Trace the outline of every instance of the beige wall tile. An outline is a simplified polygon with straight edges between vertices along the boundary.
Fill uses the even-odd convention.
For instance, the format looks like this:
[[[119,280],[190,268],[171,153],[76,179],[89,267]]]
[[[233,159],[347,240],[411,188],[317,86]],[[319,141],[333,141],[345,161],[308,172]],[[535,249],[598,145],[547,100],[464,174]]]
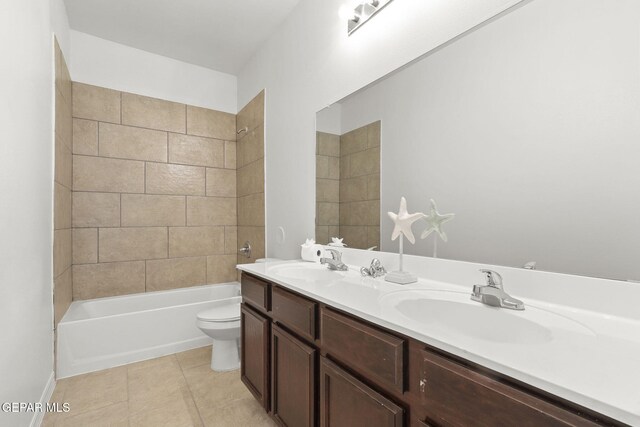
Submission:
[[[151,195],[133,194],[123,194],[121,200],[122,205],[121,210],[121,224],[124,227],[149,226],[184,226],[186,223],[186,201],[184,196]]]
[[[72,198],[70,189],[54,182],[54,229],[60,229],[71,228]]]
[[[238,231],[237,230],[237,226],[225,226],[225,254],[237,254],[239,248],[237,238]]]
[[[167,162],[167,133],[159,131],[107,123],[99,123],[99,154],[103,157],[108,157],[163,162]]]
[[[208,227],[205,226],[201,227],[173,227],[169,228],[169,258],[180,257],[201,256],[217,254],[223,254],[225,241],[224,231],[224,227]]]
[[[114,193],[78,192],[73,191],[73,209],[72,214],[73,222],[73,227],[120,227],[120,194]]]
[[[60,276],[55,279],[54,284],[54,294],[53,298],[54,306],[54,327],[56,327],[68,309],[72,301],[72,268],[67,268]]]
[[[56,134],[69,149],[72,145],[72,110],[71,103],[56,91],[55,102],[55,136]]]
[[[349,132],[341,136],[340,141],[340,155],[343,156],[364,150],[367,148],[368,140],[368,130],[366,126],[365,126]]]
[[[152,129],[181,133],[186,133],[186,106],[183,104],[127,93],[122,93],[122,124],[142,127]]]
[[[203,197],[187,197],[187,226],[194,226],[229,225],[237,225],[237,202],[236,198]]]
[[[215,169],[207,168],[206,173],[206,196],[231,197],[236,197],[237,185],[237,175],[235,170],[223,169]]]
[[[237,167],[239,168],[260,159],[264,158],[264,127],[262,124],[254,129],[250,130],[247,134],[243,133],[239,136],[242,138],[237,141]]]
[[[340,179],[340,158],[338,157],[328,157],[328,178],[336,180]]]
[[[145,291],[145,261],[135,261],[133,262],[124,262],[78,265],[73,265],[73,300],[81,300],[135,293],[140,293]]]
[[[317,203],[317,225],[340,225],[340,204],[336,202],[334,203]]]
[[[380,200],[380,174],[374,174],[367,177],[367,196],[369,200]]]
[[[251,130],[264,122],[264,103],[265,95],[264,90],[258,94],[244,107],[240,111],[237,116],[237,130],[247,126]]]
[[[251,194],[260,193],[264,192],[264,160],[260,159],[237,170],[237,192],[238,196],[243,196]]]
[[[340,179],[342,180],[347,179],[352,177],[350,168],[351,164],[351,155],[346,155],[348,156],[344,156],[340,157]]]
[[[98,155],[98,122],[89,120],[73,118],[73,154]]]
[[[166,164],[152,163],[147,163],[146,168],[146,193],[156,194],[195,195],[205,196],[205,168],[201,167]]]
[[[368,226],[367,229],[368,240],[367,243],[367,247],[370,247],[377,246],[377,250],[380,250],[380,228],[376,226]]]
[[[206,257],[198,257],[194,258],[181,258],[146,261],[146,292],[201,285],[206,283],[206,272],[207,264]]]
[[[54,37],[55,76],[55,84],[56,88],[66,100],[71,101],[71,82],[69,74],[67,65],[63,54],[58,44],[58,42]]]
[[[381,217],[380,208],[380,200],[371,200],[367,203],[369,204],[368,211],[368,225],[373,225],[380,226],[380,215]]]
[[[336,180],[322,179],[316,179],[316,198],[318,202],[336,202],[340,200],[340,181]]]
[[[351,155],[351,159],[350,172],[352,177],[355,177],[363,175],[378,174],[380,171],[380,153],[379,148],[373,148],[355,153]]]
[[[72,87],[73,97],[73,117],[112,123],[120,123],[121,111],[120,92],[113,90],[85,84],[74,82]]]
[[[239,226],[238,229],[238,244],[243,245],[245,241],[249,241],[252,247],[252,254],[250,258],[246,258],[243,254],[238,254],[238,264],[253,263],[257,259],[265,257],[265,227]]]
[[[210,284],[223,283],[236,281],[237,273],[236,267],[237,263],[237,257],[234,253],[233,255],[216,255],[207,257],[207,282]]]
[[[225,141],[225,163],[224,167],[227,169],[237,169],[237,143],[234,141]]]
[[[98,235],[99,251],[99,262],[129,261],[151,259],[166,258],[168,254],[167,250],[168,246],[167,228],[163,227],[136,227],[134,228],[110,228],[100,229]]]
[[[315,231],[315,237],[316,243],[324,245],[328,244],[329,240],[329,237],[328,226],[316,226]]]
[[[129,160],[124,160],[73,155],[73,191],[82,191],[117,192],[130,193],[144,193],[144,162]]]
[[[55,137],[55,171],[54,180],[68,188],[72,188],[72,151],[64,144],[62,142],[58,136]]]
[[[71,266],[72,262],[72,248],[71,229],[54,230],[53,259],[53,273],[55,279]]]
[[[192,106],[187,106],[187,134],[219,139],[235,141],[236,137],[236,116],[233,114]]]
[[[73,252],[73,264],[83,264],[98,263],[98,228],[77,228],[72,230]]]
[[[367,176],[362,176],[357,178],[341,179],[340,182],[340,202],[358,201],[367,200]]]
[[[317,137],[316,141],[317,145],[317,154],[322,155],[336,157],[340,157],[340,136],[326,133],[322,132],[316,132]]]
[[[367,226],[341,226],[340,229],[341,235],[344,239],[344,243],[346,243],[349,247],[353,248],[362,249],[367,249],[368,239],[367,230]]]
[[[174,163],[190,165],[216,167],[220,168],[224,167],[224,141],[215,139],[193,136],[169,133],[169,162]]]
[[[238,225],[251,226],[265,226],[265,212],[264,193],[258,193],[252,195],[244,196],[238,198]]]
[[[381,121],[377,121],[368,125],[367,124],[368,138],[367,148],[380,147],[381,141]]]
[[[329,179],[329,157],[325,156],[317,155],[316,158],[316,178]]]

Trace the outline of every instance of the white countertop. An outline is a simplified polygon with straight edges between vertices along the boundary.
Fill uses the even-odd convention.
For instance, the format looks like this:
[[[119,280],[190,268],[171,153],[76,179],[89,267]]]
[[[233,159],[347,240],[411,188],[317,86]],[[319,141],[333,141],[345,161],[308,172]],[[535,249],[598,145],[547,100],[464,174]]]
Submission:
[[[337,280],[313,280],[281,274],[283,262],[273,263],[238,265],[239,269],[263,278],[376,324],[461,357],[628,424],[640,426],[640,323],[639,319],[614,315],[515,295],[524,301],[526,310],[509,314],[526,319],[536,313],[546,316],[551,338],[542,342],[520,343],[488,341],[463,333],[455,333],[444,325],[436,323],[427,324],[412,319],[393,307],[393,300],[398,291],[416,290],[420,292],[432,290],[470,294],[470,286],[420,278],[417,283],[403,286],[387,282],[382,278],[373,279],[359,275],[359,267],[350,266],[350,271],[341,276],[336,274]],[[307,268],[326,269],[318,263],[314,266],[298,261],[285,261],[289,265],[299,262]],[[552,319],[564,318],[557,328]],[[509,284],[505,282],[505,290],[509,293]],[[565,324],[576,325],[567,328]],[[602,298],[608,297],[603,291]]]

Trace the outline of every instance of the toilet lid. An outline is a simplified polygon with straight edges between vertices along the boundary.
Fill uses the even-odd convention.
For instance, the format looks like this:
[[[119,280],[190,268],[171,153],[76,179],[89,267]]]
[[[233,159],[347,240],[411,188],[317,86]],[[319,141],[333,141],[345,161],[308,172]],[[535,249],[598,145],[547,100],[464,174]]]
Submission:
[[[197,314],[197,318],[202,321],[213,322],[221,322],[238,320],[240,317],[240,303],[233,303],[220,306],[207,310],[201,312]]]

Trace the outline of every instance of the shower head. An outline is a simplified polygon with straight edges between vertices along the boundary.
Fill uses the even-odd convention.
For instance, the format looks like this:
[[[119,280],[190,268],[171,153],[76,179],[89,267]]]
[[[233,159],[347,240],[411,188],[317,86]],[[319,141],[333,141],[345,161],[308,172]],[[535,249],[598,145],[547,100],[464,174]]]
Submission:
[[[247,128],[246,126],[242,128],[237,131],[237,134],[239,134],[243,132],[248,132],[248,126]]]

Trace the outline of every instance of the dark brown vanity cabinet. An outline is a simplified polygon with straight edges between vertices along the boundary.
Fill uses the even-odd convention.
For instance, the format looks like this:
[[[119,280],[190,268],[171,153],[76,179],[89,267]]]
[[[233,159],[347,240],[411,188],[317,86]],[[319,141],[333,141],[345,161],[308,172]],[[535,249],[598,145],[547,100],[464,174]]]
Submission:
[[[272,354],[271,360],[272,402],[271,406],[273,417],[283,425],[291,426],[310,427],[315,426],[316,376],[316,369],[317,350],[275,325],[272,328],[271,342]]]
[[[242,273],[242,380],[278,424],[293,427],[386,427],[549,426],[587,426],[604,425],[619,426],[623,424],[463,359],[448,354],[407,337],[345,313],[262,279]]]
[[[269,376],[270,365],[269,361],[270,325],[270,320],[261,315],[249,307],[244,303],[241,308],[241,380],[260,403],[268,411],[270,407],[269,392]]]
[[[320,363],[320,427],[403,427],[403,409],[399,406],[354,377],[329,360],[323,357]]]

